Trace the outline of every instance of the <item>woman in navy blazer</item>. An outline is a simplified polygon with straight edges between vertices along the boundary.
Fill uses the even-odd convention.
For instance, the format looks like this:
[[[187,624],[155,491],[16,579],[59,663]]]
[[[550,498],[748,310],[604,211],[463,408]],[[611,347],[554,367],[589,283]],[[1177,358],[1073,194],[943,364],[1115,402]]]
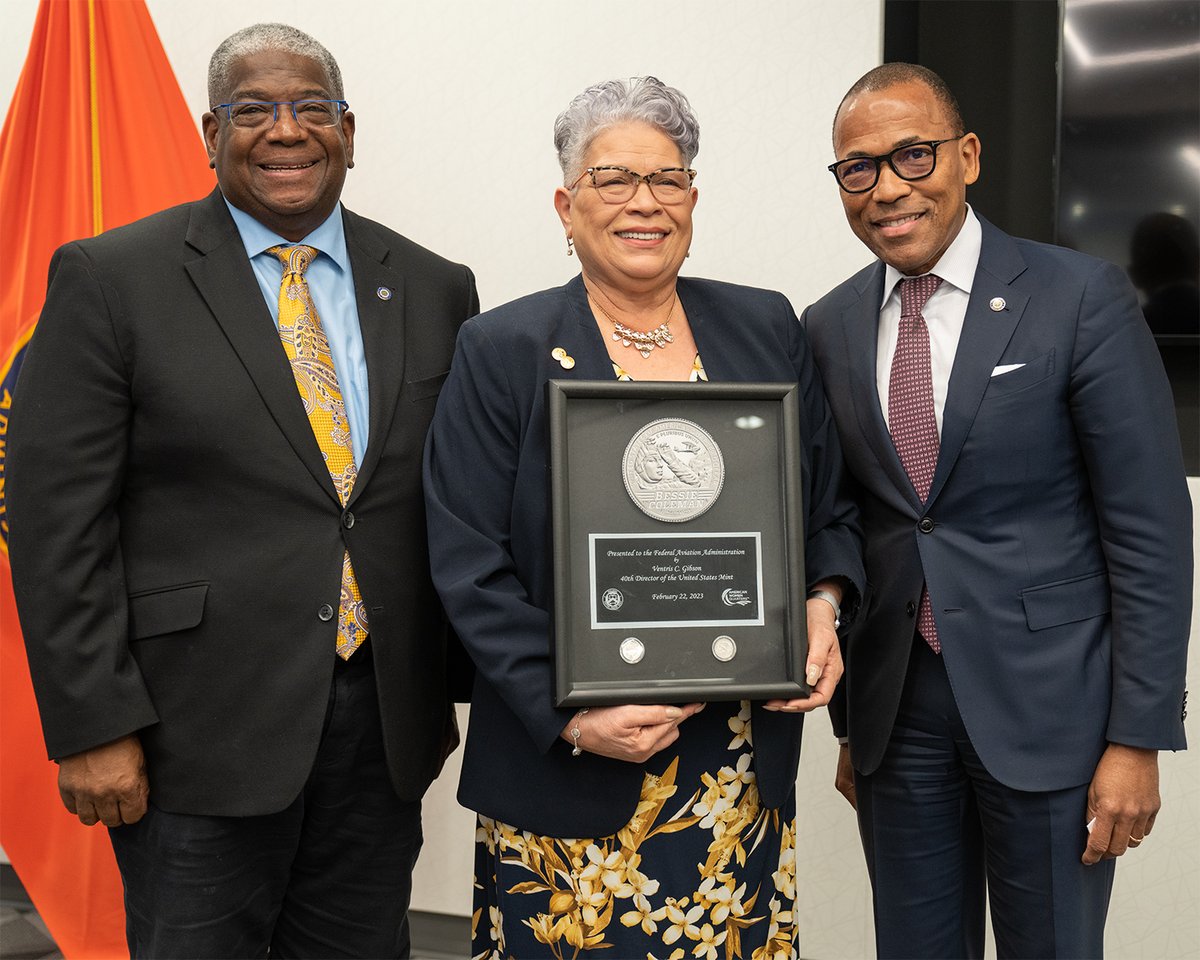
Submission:
[[[458,800],[478,812],[474,955],[563,956],[602,950],[610,957],[670,954],[676,941],[699,955],[791,955],[795,948],[795,787],[803,712],[826,703],[843,670],[834,626],[838,605],[853,605],[863,584],[860,538],[852,505],[839,494],[842,454],[801,324],[781,293],[677,276],[690,244],[698,126],[682,94],[649,77],[599,84],[583,92],[558,119],[555,136],[565,180],[554,202],[583,273],[562,287],[534,294],[484,314],[463,326],[426,447],[425,479],[433,577],[456,630],[477,668]],[[618,705],[577,711],[554,706],[550,632],[554,565],[549,550],[546,383],[549,378],[660,380],[786,381],[799,384],[806,572],[814,596],[807,601],[810,697],[800,700],[703,704]]]

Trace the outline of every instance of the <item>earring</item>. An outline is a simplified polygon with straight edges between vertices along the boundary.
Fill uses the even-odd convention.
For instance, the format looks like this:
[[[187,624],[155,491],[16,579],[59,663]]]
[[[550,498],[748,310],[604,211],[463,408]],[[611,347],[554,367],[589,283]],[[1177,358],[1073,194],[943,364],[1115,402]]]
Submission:
[[[569,235],[566,239],[567,249],[567,256],[570,257],[574,255],[573,250],[573,239]]]

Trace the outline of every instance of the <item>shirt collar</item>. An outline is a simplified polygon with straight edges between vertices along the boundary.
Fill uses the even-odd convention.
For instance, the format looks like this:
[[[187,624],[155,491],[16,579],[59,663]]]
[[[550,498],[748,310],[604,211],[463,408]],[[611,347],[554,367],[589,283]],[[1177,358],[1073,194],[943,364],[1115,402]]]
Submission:
[[[315,247],[320,253],[329,256],[343,272],[348,269],[349,261],[345,238],[341,204],[339,203],[327,219],[298,243]],[[226,204],[235,223],[249,258],[253,259],[274,246],[293,246],[298,245],[279,236],[249,214],[232,205],[225,199]]]
[[[982,247],[982,230],[979,220],[968,204],[966,219],[954,240],[930,272],[934,272],[946,282],[963,291],[970,294]],[[906,276],[891,265],[886,265],[882,305],[887,303],[899,281]]]

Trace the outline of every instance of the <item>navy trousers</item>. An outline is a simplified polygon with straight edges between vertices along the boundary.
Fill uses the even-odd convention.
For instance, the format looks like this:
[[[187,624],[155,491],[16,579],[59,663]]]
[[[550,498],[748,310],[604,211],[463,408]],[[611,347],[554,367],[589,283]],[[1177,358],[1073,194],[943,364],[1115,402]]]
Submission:
[[[109,831],[125,887],[128,944],[132,958],[342,958],[391,958],[409,956],[408,908],[412,872],[422,841],[419,802],[402,803],[393,792],[385,762],[370,645],[336,666],[321,744],[309,780],[296,800],[280,813],[245,818],[182,815],[151,807],[142,820]]]
[[[998,958],[1100,958],[1103,952],[1103,932],[1114,872],[1114,859],[1085,867],[1080,860],[1086,845],[1087,783],[1066,790],[1030,793],[1008,788],[990,776],[970,743],[942,661],[917,634],[893,734],[880,768],[870,775],[855,774],[858,817],[873,893],[878,958],[976,958],[984,955],[985,894],[989,899]]]

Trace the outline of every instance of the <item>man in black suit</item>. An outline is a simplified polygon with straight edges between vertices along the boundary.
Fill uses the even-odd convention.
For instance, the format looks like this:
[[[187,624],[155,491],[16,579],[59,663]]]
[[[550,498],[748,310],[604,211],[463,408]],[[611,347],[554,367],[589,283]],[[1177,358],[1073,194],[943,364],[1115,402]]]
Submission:
[[[863,516],[868,588],[864,610],[845,638],[847,661],[841,699],[830,706],[836,732],[849,739],[839,761],[838,786],[856,806],[872,885],[879,957],[982,957],[986,886],[999,957],[1099,957],[1115,860],[1150,835],[1159,805],[1157,751],[1183,749],[1184,680],[1192,583],[1190,508],[1168,384],[1130,283],[1115,266],[1069,250],[1010,237],[972,211],[965,188],[979,177],[981,146],[940,77],[912,64],[885,64],[862,77],[842,100],[834,125],[835,175],[850,227],[878,259],[810,307],[804,316]]]
[[[406,956],[411,870],[421,843],[420,799],[456,740],[449,697],[445,621],[429,579],[420,473],[422,443],[461,323],[479,308],[472,273],[339,206],[355,132],[336,62],[322,45],[291,26],[264,23],[235,33],[213,55],[203,132],[220,188],[210,196],[58,250],[52,262],[47,300],[18,385],[11,423],[8,483],[13,577],[49,754],[59,761],[62,800],[84,823],[108,825],[124,881],[130,949],[133,957]]]

